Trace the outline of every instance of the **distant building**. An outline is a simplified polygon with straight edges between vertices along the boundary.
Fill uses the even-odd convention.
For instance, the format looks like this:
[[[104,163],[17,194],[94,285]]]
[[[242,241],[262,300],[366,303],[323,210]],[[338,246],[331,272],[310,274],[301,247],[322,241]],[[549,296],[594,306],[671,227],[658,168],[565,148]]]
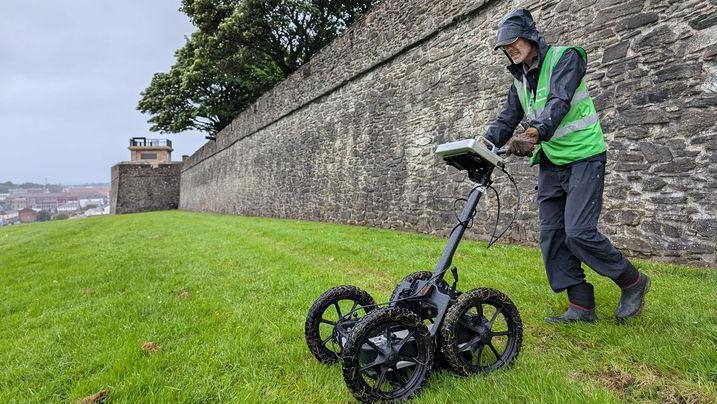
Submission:
[[[32,206],[33,209],[41,211],[42,210],[47,211],[51,213],[56,213],[58,210],[58,200],[53,198],[49,199],[37,199]]]
[[[167,163],[171,162],[171,153],[173,150],[171,140],[165,139],[148,139],[144,137],[134,137],[130,139],[130,145],[128,148],[131,152],[131,161],[136,162],[142,162],[158,164],[159,163]]]
[[[101,198],[109,199],[110,193],[110,187],[93,186],[91,187],[71,187],[65,188],[63,192],[67,195],[78,199]]]
[[[18,212],[16,211],[0,211],[0,218],[2,218],[6,223],[11,221],[12,223],[13,219],[18,219]]]
[[[3,201],[4,201],[11,195],[8,193],[0,193],[0,202]]]
[[[58,204],[57,208],[57,212],[66,212],[64,213],[74,212],[80,209],[80,202],[76,200],[69,200],[61,204]]]
[[[88,210],[84,212],[84,216],[88,217],[102,215],[107,214],[110,212],[105,213],[105,208],[101,207],[97,207],[97,208],[88,209]]]
[[[19,197],[15,198],[9,199],[10,203],[10,209],[18,211],[24,209],[28,207],[28,204],[26,199],[22,197]]]
[[[27,208],[18,211],[18,213],[19,219],[21,223],[31,223],[36,221],[37,219],[37,212],[31,209]]]
[[[45,194],[50,192],[48,189],[44,188],[28,188],[30,189],[26,189],[27,196],[28,195],[36,195]]]
[[[89,205],[102,206],[106,205],[106,199],[104,198],[90,198],[88,199],[80,199],[79,201],[79,205],[81,208],[85,208]]]
[[[16,211],[7,212],[5,211],[0,211],[0,226],[5,226],[13,224],[18,222],[19,221],[18,212]]]

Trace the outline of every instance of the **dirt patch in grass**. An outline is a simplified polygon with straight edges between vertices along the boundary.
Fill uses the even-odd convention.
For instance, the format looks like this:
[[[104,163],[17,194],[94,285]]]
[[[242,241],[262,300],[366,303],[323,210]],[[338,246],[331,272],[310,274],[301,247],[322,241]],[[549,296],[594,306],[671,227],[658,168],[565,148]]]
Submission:
[[[103,403],[109,394],[110,389],[104,389],[94,394],[89,396],[88,396],[80,400],[77,400],[76,403],[83,404],[94,404]]]
[[[612,368],[612,369],[601,371],[594,374],[593,377],[597,379],[600,383],[614,391],[615,391],[624,399],[630,396],[630,388],[635,385],[637,381],[633,375],[618,368]]]
[[[685,404],[714,403],[714,396],[697,385],[680,378],[673,374],[668,373],[642,365],[633,369],[623,369],[615,367],[594,372],[575,374],[577,378],[584,380],[593,380],[617,393],[623,401],[642,401],[666,403],[678,403]]]
[[[148,341],[143,343],[142,348],[143,351],[149,353],[153,353],[160,352],[161,350],[161,346],[154,342]]]
[[[186,300],[188,299],[190,295],[188,289],[186,288],[181,288],[177,294],[177,298],[181,300]]]

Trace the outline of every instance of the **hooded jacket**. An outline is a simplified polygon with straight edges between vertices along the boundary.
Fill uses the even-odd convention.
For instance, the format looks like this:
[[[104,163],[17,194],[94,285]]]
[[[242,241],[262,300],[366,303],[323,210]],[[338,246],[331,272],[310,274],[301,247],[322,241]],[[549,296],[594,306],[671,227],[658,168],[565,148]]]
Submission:
[[[526,127],[534,127],[538,130],[541,141],[549,141],[570,108],[570,102],[587,69],[587,64],[575,49],[569,49],[563,54],[553,71],[550,82],[550,89],[544,111],[535,119],[527,123]],[[509,57],[510,64],[506,68],[517,80],[522,81],[525,74],[530,91],[534,93],[536,88],[542,65],[549,47],[542,35],[537,29],[529,11],[523,8],[515,10],[506,16],[499,26],[497,34],[496,48],[506,43],[510,43],[513,38],[521,37],[532,42],[538,49],[538,53],[527,72],[522,64],[513,64]],[[511,85],[507,100],[503,106],[497,118],[487,131],[485,137],[500,148],[512,137],[515,130],[524,118],[524,113],[515,86]]]

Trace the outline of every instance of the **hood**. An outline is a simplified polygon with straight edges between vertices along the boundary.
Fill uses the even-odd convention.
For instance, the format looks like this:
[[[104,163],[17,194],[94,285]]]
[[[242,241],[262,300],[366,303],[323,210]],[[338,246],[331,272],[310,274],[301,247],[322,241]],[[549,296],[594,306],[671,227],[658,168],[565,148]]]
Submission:
[[[496,37],[496,41],[494,47],[496,50],[500,47],[512,43],[520,37],[530,41],[537,45],[539,49],[538,53],[541,61],[543,60],[548,48],[544,38],[538,30],[529,9],[521,8],[512,11],[503,19],[499,25]]]

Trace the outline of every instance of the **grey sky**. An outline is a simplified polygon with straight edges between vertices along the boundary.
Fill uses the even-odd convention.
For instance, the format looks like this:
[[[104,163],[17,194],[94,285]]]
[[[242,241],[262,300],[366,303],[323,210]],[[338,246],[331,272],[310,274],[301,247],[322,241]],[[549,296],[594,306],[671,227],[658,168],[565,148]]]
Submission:
[[[43,182],[46,176],[49,183],[109,182],[111,165],[129,158],[128,138],[134,136],[164,137],[148,130],[147,117],[136,110],[139,94],[149,83],[153,73],[168,70],[174,60],[174,52],[194,29],[186,16],[178,11],[180,0],[0,0],[0,181],[27,182]],[[173,159],[179,160],[182,154],[190,154],[205,142],[203,135],[195,133],[170,136],[175,148]]]

